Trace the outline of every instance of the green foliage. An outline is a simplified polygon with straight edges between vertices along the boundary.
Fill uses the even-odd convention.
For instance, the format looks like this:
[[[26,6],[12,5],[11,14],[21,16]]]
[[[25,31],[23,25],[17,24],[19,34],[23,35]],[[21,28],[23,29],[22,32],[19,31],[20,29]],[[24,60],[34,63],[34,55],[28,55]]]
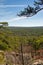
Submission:
[[[1,28],[0,31],[0,50],[7,51],[5,50],[10,51],[18,51],[21,43],[24,45],[25,44],[27,44],[31,46],[36,50],[41,49],[39,48],[43,48],[43,33],[42,35],[43,31],[42,32],[43,28],[23,28],[25,29],[21,28],[17,29],[19,28],[15,29],[17,28],[12,28],[4,27],[6,28]]]
[[[29,5],[25,8],[24,8],[23,12],[22,10],[19,14],[16,14],[19,16],[23,16],[30,17],[37,14],[39,11],[43,10],[43,0],[33,0],[34,3],[33,6],[31,6],[28,4]],[[41,5],[41,6],[40,7],[40,5]]]
[[[24,53],[25,49],[28,50],[32,53],[32,49],[33,50],[35,51],[35,55],[36,55],[36,51],[40,49],[43,49],[43,28],[15,28],[3,27],[5,28],[0,28],[0,51],[2,51],[7,52],[21,52],[23,55],[23,51]],[[0,54],[0,64],[5,64],[6,62],[6,58],[2,57],[4,56],[2,53],[2,52]],[[10,62],[11,59],[9,57],[8,63],[11,65],[13,65],[11,61]],[[24,49],[24,46],[27,45],[29,46]],[[26,48],[30,47],[29,48],[29,49]]]

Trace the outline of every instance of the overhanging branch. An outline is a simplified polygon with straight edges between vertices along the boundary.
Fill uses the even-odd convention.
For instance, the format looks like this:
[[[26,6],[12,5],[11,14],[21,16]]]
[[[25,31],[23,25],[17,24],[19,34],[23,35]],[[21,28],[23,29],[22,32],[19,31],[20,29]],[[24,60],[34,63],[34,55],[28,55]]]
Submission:
[[[43,10],[43,8],[39,8],[41,9],[37,10],[38,13],[40,11]]]

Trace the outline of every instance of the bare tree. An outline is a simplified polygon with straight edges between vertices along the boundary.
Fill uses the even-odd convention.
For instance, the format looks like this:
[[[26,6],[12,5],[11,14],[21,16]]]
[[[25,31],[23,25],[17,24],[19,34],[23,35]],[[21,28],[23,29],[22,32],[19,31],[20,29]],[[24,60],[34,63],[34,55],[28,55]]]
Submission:
[[[22,61],[22,65],[24,65],[24,61],[23,54],[23,46],[21,42],[21,51]]]

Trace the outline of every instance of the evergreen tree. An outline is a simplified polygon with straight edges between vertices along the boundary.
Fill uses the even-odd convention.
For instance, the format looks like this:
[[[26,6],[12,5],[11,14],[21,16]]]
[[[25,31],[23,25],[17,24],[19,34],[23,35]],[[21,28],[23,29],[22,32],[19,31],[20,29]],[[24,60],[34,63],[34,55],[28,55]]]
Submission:
[[[36,14],[40,11],[43,10],[43,0],[36,0],[38,1],[35,0],[33,5],[35,6],[33,7],[32,8],[29,4],[26,9],[25,7],[24,10],[19,13],[18,16],[23,16],[30,17]]]

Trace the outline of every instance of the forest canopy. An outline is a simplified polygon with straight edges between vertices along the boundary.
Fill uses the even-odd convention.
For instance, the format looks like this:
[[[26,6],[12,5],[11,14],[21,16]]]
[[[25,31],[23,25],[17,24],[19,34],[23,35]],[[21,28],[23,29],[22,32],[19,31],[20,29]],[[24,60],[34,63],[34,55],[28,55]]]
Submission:
[[[7,51],[12,51],[13,50],[13,51],[15,50],[18,51],[19,49],[20,44],[22,43],[24,45],[26,44],[30,45],[30,44],[34,47],[36,46],[37,49],[39,49],[39,48],[43,48],[43,31],[42,32],[43,28],[24,28],[24,31],[23,28],[19,28],[18,30],[17,28],[14,28],[13,29],[8,27],[3,27],[3,28],[0,28],[0,50],[3,50],[6,51],[7,50]],[[36,29],[34,30],[34,29]],[[31,30],[29,31],[29,30]],[[31,32],[31,31],[33,31]],[[36,33],[36,32],[38,32]],[[40,30],[39,30],[40,29]],[[37,30],[38,30],[38,31]],[[27,33],[28,32],[28,33]],[[38,46],[38,47],[37,47]]]

